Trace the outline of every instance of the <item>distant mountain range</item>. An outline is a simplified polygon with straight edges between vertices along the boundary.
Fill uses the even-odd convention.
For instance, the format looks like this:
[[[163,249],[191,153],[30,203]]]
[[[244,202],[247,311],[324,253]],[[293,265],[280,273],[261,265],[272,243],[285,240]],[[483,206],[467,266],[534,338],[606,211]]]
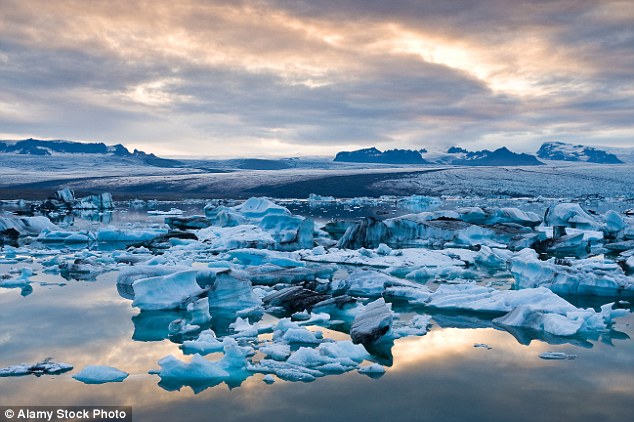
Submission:
[[[544,164],[534,156],[527,154],[513,152],[504,147],[491,151],[487,150],[477,151],[469,151],[463,148],[457,147],[451,147],[448,151],[439,158],[436,163],[471,166],[530,166]],[[372,148],[362,149],[354,151],[346,151],[337,153],[334,161],[347,162],[370,163],[403,164],[428,164],[433,163],[423,158],[422,150],[388,150],[383,152],[373,147]]]
[[[616,155],[593,147],[569,144],[561,142],[549,142],[543,144],[537,152],[537,156],[542,159],[560,161],[565,161],[586,162],[606,164],[619,164],[624,163]]]
[[[167,159],[161,158],[151,153],[146,153],[136,149],[132,152],[120,144],[109,146],[102,143],[83,143],[71,141],[59,140],[38,140],[29,138],[24,140],[12,141],[4,140],[0,142],[0,153],[46,156],[65,154],[98,154],[124,158],[136,159],[146,164],[158,167],[180,167],[184,164],[177,160]]]
[[[422,153],[419,151],[403,149],[399,149],[387,150],[383,152],[374,147],[352,151],[344,151],[337,153],[334,162],[374,163],[393,164],[428,164],[429,162],[422,157]]]

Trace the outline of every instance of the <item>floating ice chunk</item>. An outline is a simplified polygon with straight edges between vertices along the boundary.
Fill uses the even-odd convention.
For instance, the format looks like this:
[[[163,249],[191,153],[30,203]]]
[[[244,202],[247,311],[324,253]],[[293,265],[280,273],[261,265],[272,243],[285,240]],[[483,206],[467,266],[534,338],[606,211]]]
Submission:
[[[441,204],[441,200],[437,198],[427,196],[419,195],[411,195],[411,196],[400,198],[396,201],[397,206],[403,207],[415,212],[419,212],[435,207],[439,206]]]
[[[618,237],[619,233],[623,231],[627,226],[627,225],[621,216],[617,212],[610,210],[603,216],[604,224],[604,231],[612,237]]]
[[[75,201],[72,205],[72,209],[85,210],[95,210],[97,211],[110,210],[115,208],[112,196],[110,193],[105,192],[100,194],[86,196]]]
[[[528,304],[533,305],[536,309],[558,311],[564,312],[577,309],[572,305],[546,288],[538,288],[518,290],[498,290],[473,284],[441,285],[430,297],[427,306],[434,308],[449,310],[465,310],[477,312],[506,313],[522,305]]]
[[[258,285],[272,286],[279,283],[290,284],[296,284],[310,282],[315,282],[319,279],[330,280],[338,268],[334,265],[317,265],[313,264],[308,266],[286,268],[268,264],[263,265],[247,267],[244,268],[253,284]]]
[[[174,380],[185,385],[190,382],[210,381],[216,379],[220,382],[229,376],[229,373],[217,362],[208,361],[199,354],[195,354],[190,362],[186,363],[181,361],[172,355],[167,356],[158,361],[160,370],[150,372],[156,373],[163,379]]]
[[[372,378],[376,378],[381,376],[385,374],[386,371],[384,366],[381,365],[376,363],[374,363],[369,365],[363,366],[358,369],[358,372],[361,374],[366,375]]]
[[[285,268],[304,267],[305,263],[299,260],[299,256],[295,254],[267,250],[249,249],[240,249],[227,252],[223,257],[227,260],[234,260],[243,265],[260,266],[260,265],[269,264]]]
[[[210,308],[217,311],[234,312],[248,311],[248,313],[261,312],[262,300],[255,295],[251,282],[233,275],[235,272],[232,271],[228,273],[221,273],[217,275],[216,281],[211,288],[208,295]]]
[[[280,343],[271,343],[260,347],[259,351],[265,354],[269,358],[280,361],[286,360],[291,354],[291,349],[289,345]]]
[[[251,197],[243,203],[233,208],[248,218],[260,218],[269,215],[290,215],[290,211],[282,206],[278,205],[266,198],[260,197]]]
[[[527,328],[560,336],[567,336],[595,331],[604,331],[609,328],[613,317],[622,315],[622,310],[613,310],[610,306],[598,313],[591,309],[579,309],[551,291],[542,287],[519,290],[500,291],[490,288],[474,285],[442,285],[430,297],[427,306],[449,310],[465,310],[477,312],[493,313],[498,312],[507,314],[492,321],[502,326],[520,327]]]
[[[576,203],[562,203],[547,209],[544,221],[547,226],[555,227],[555,237],[565,234],[565,227],[578,228],[588,230],[593,230],[600,229],[600,224]]]
[[[108,227],[102,228],[97,232],[97,240],[100,242],[130,242],[128,243],[150,241],[156,237],[167,233],[167,230],[159,229],[128,229],[109,226]]]
[[[380,297],[388,289],[392,287],[403,287],[413,289],[417,289],[422,286],[378,271],[366,270],[356,270],[349,274],[345,281],[348,285],[347,294],[355,296],[370,297]]]
[[[73,369],[73,366],[68,364],[59,362],[60,363],[53,362],[51,358],[47,358],[34,364],[30,364],[24,363],[3,368],[0,368],[0,377],[6,377],[30,375],[40,376],[45,375],[56,375],[67,372]]]
[[[377,254],[371,251],[337,249],[334,248],[329,250],[326,254],[317,256],[300,252],[303,260],[308,261],[371,266],[380,268],[401,267],[411,268],[428,267],[442,267],[450,265],[464,266],[464,262],[450,256],[442,251],[423,249],[404,249],[387,256]]]
[[[343,373],[358,368],[359,364],[370,357],[363,346],[355,345],[349,341],[322,343],[317,348],[301,347],[290,355],[286,362],[270,359],[264,359],[249,368],[253,371],[274,374],[285,380],[308,382],[325,375]]]
[[[143,310],[175,309],[183,306],[188,302],[195,300],[204,292],[199,286],[196,281],[197,270],[188,270],[167,275],[142,279],[134,281],[132,285],[135,293],[135,298],[132,305]]]
[[[72,376],[73,378],[86,384],[101,384],[115,382],[123,382],[129,375],[129,374],[116,368],[108,366],[101,366],[91,365],[85,367],[78,373]]]
[[[586,322],[585,317],[592,316],[594,313],[579,313],[571,311],[564,314],[554,313],[542,310],[538,310],[529,305],[521,305],[516,308],[505,316],[494,319],[493,322],[501,325],[527,328],[539,331],[543,331],[554,335],[563,336],[569,336],[574,335],[581,331]]]
[[[505,250],[495,249],[483,245],[478,253],[475,258],[475,262],[479,265],[489,268],[501,268],[506,266],[507,260],[509,257],[508,251]]]
[[[432,292],[428,287],[420,285],[410,286],[397,285],[395,286],[390,286],[385,289],[383,296],[385,299],[405,301],[411,304],[425,304],[429,299]]]
[[[228,326],[232,329],[236,334],[231,337],[257,337],[259,333],[258,329],[257,324],[253,324],[249,323],[248,319],[238,317],[235,321]]]
[[[132,287],[134,281],[146,278],[162,276],[188,270],[188,268],[183,266],[150,265],[149,265],[139,265],[122,268],[119,272],[117,278],[117,288],[121,296],[128,299],[134,299],[134,291]]]
[[[199,391],[199,387],[205,388],[209,386],[218,384],[223,381],[228,383],[233,381],[245,379],[249,375],[244,374],[247,364],[246,358],[252,351],[252,347],[240,347],[233,338],[225,338],[223,342],[224,356],[220,361],[208,361],[199,354],[195,354],[190,362],[183,362],[171,355],[161,359],[158,363],[161,369],[150,371],[151,374],[158,374],[161,378],[161,383],[169,389],[179,389],[185,385],[192,386],[195,392]]]
[[[275,241],[271,234],[254,225],[248,224],[231,227],[219,227],[213,226],[198,231],[197,235],[200,240],[210,244],[214,249],[221,250],[226,250],[246,248],[266,249],[275,247]]]
[[[291,343],[316,344],[320,344],[323,340],[323,336],[320,331],[312,332],[302,327],[297,328],[290,328],[286,331],[282,337],[282,340]]]
[[[0,217],[0,233],[12,229],[16,231],[21,236],[37,236],[44,230],[54,231],[59,230],[59,227],[52,223],[48,218],[43,216],[29,217],[16,217],[11,216],[7,217]]]
[[[62,231],[58,230],[52,231],[48,229],[43,229],[40,233],[37,238],[38,241],[45,243],[54,243],[75,244],[90,243],[95,241],[96,237],[94,233],[86,231],[78,231],[74,232],[68,231]]]
[[[185,354],[195,354],[206,355],[208,354],[222,351],[224,347],[223,342],[219,341],[212,330],[206,330],[201,332],[196,340],[187,340],[182,343],[181,348]]]
[[[203,216],[197,215],[198,216],[178,217],[169,217],[165,218],[165,223],[172,229],[180,230],[201,229],[209,227],[212,223],[209,219]]]
[[[322,247],[321,245],[312,249],[313,256],[314,255],[324,255],[326,252],[326,250],[323,245]]]
[[[331,196],[323,196],[311,193],[310,195],[309,193],[308,201],[310,205],[319,205],[323,203],[330,203],[335,202],[337,201],[335,197]]]
[[[198,300],[187,305],[187,311],[189,315],[189,323],[196,325],[201,325],[209,323],[211,320],[211,316],[209,312],[209,304],[208,299],[209,298],[205,297]]]
[[[544,352],[539,355],[540,358],[546,360],[573,360],[577,358],[577,355],[565,354],[567,353],[561,352],[555,352],[547,351],[549,352]]]
[[[378,247],[380,243],[386,243],[390,238],[389,230],[384,222],[372,217],[367,217],[360,222],[349,227],[348,228],[337,244],[337,247],[343,249],[358,249],[362,247],[370,248],[374,248]]]
[[[377,247],[376,252],[377,254],[386,256],[391,254],[393,250],[387,245],[383,243],[382,243]]]
[[[219,230],[224,227],[213,227],[202,230],[199,236],[215,245],[220,249],[232,249],[246,247],[264,249],[291,250],[310,248],[314,247],[313,240],[314,225],[312,220],[299,216],[292,216],[289,210],[265,198],[251,198],[242,204],[235,207],[229,208],[223,206],[205,208],[206,215],[216,225],[225,226],[223,230]],[[244,228],[248,226],[250,227],[246,232],[238,227]],[[226,239],[224,243],[220,241],[218,237]]]
[[[541,252],[564,254],[568,256],[583,256],[590,252],[591,247],[590,242],[586,237],[585,233],[578,233],[576,234],[572,234],[546,239],[543,241],[536,244],[534,248]]]
[[[547,287],[557,294],[570,295],[620,296],[627,297],[634,296],[634,277],[626,276],[621,267],[615,263],[599,259],[589,259],[570,261],[563,261],[568,265],[559,265],[557,260],[542,261],[538,259],[537,254],[529,248],[520,252],[516,257],[511,260],[511,272],[515,278],[516,286],[520,288],[527,288],[541,286]]]
[[[368,304],[359,315],[356,316],[350,330],[350,336],[355,344],[369,344],[376,343],[390,331],[393,320],[391,309],[386,304],[384,299],[380,298]]]
[[[325,375],[324,373],[317,370],[306,368],[304,367],[270,359],[264,359],[254,365],[248,366],[250,371],[268,374],[274,374],[281,379],[293,382],[313,382],[317,377],[321,377]]]
[[[30,278],[34,274],[32,268],[24,267],[19,270],[20,275],[16,278],[10,278],[6,279],[4,278],[0,278],[0,287],[10,288],[19,287],[23,287],[28,286],[31,282]]]
[[[280,307],[284,308],[287,312],[300,312],[311,308],[315,305],[332,297],[328,294],[316,292],[312,290],[303,288],[299,286],[293,286],[273,292],[265,297],[263,301],[267,306]]]
[[[177,208],[172,208],[168,211],[155,210],[151,210],[147,211],[148,214],[153,215],[163,216],[180,215],[184,214],[184,211],[181,210]]]

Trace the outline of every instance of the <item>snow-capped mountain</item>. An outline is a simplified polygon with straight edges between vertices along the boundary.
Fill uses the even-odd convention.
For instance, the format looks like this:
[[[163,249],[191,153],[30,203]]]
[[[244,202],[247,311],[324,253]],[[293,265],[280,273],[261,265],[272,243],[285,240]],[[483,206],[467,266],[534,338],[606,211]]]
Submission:
[[[453,147],[448,150],[448,155],[453,155],[453,159],[449,159],[449,163],[456,165],[479,166],[526,166],[541,165],[544,164],[534,156],[529,154],[512,152],[507,147],[502,147],[493,151],[488,150],[474,151],[468,151],[462,148]]]
[[[337,153],[334,161],[339,162],[372,163],[395,164],[428,164],[428,161],[423,158],[421,151],[402,149],[387,150],[383,152],[374,147],[369,148],[352,151],[344,151]]]
[[[537,157],[544,159],[558,161],[578,161],[605,164],[620,164],[624,162],[615,155],[596,148],[582,145],[576,145],[560,142],[549,142],[543,144],[537,152]]]
[[[107,145],[103,143],[83,143],[71,141],[59,140],[39,140],[30,138],[24,140],[10,141],[4,140],[0,142],[0,153],[13,154],[46,156],[72,154],[84,154],[97,155],[97,154],[115,157],[136,159],[146,164],[159,167],[178,167],[183,164],[176,160],[160,158],[153,154],[137,150],[130,152],[127,148],[120,144],[112,145]]]

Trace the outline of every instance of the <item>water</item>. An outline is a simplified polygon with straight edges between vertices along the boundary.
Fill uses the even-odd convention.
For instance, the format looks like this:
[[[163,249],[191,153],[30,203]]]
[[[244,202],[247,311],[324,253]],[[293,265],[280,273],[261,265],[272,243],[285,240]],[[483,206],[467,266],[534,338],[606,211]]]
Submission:
[[[27,261],[16,264],[0,264],[0,274],[26,266],[34,268],[36,273],[31,294],[22,297],[20,289],[0,289],[0,367],[23,362],[33,363],[46,357],[73,364],[76,370],[59,376],[0,378],[0,405],[132,405],[134,421],[181,420],[251,421],[260,418],[279,421],[347,421],[351,420],[420,421],[456,421],[475,420],[498,421],[629,421],[634,410],[634,314],[619,318],[613,332],[591,339],[569,339],[568,343],[556,345],[534,340],[524,346],[511,333],[494,328],[485,320],[463,315],[437,315],[433,329],[424,336],[396,340],[393,350],[393,364],[381,379],[372,379],[355,372],[321,378],[311,383],[294,383],[277,380],[273,385],[265,385],[262,373],[251,376],[240,387],[230,390],[223,384],[195,394],[187,387],[175,392],[166,391],[158,385],[159,377],[147,372],[158,367],[157,361],[168,354],[183,358],[179,345],[166,338],[164,321],[175,319],[168,312],[143,321],[130,301],[119,296],[115,284],[116,272],[101,274],[92,281],[66,280],[59,275],[43,273],[41,266]],[[122,384],[84,385],[70,377],[86,365],[110,365],[130,373],[130,377]],[[160,222],[162,218],[150,218],[142,211],[116,212],[111,217],[111,224]],[[548,361],[538,358],[546,350],[578,355],[576,360]],[[201,204],[179,204],[187,213],[200,214]],[[584,306],[599,306],[605,300],[588,301]],[[95,224],[80,218],[72,224]],[[490,349],[472,347],[477,343],[488,344]],[[354,212],[370,214],[377,211],[366,209]],[[164,204],[167,209],[175,204]]]

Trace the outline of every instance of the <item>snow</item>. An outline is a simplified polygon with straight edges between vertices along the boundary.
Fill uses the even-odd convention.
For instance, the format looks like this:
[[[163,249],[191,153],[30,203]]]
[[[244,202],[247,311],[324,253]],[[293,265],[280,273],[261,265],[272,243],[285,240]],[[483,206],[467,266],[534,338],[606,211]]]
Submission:
[[[91,365],[85,367],[78,373],[72,376],[73,378],[86,384],[101,384],[115,382],[123,382],[129,375],[129,374],[116,368],[108,366],[101,366]]]

